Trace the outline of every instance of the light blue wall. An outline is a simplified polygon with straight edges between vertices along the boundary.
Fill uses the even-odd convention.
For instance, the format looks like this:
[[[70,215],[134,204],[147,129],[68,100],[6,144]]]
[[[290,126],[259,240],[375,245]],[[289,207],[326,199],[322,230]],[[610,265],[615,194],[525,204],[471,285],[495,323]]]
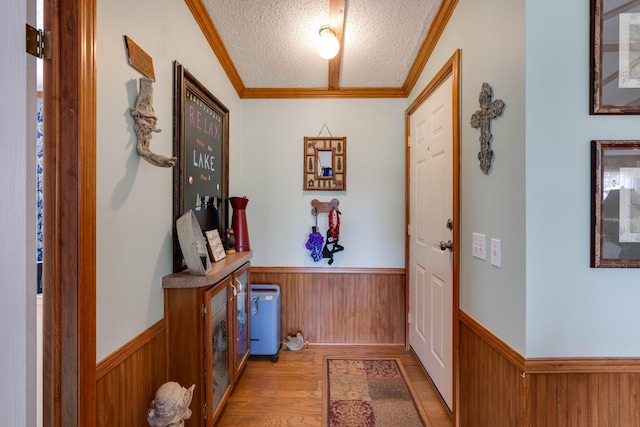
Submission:
[[[589,2],[574,0],[529,0],[526,5],[527,99],[526,105],[527,248],[527,357],[640,357],[640,309],[640,272],[636,269],[593,269],[589,267],[590,247],[590,141],[596,139],[640,139],[640,116],[589,116],[589,25],[590,21]]]
[[[315,219],[310,214],[312,199],[328,200],[338,197],[343,214],[340,242],[346,249],[335,255],[334,267],[404,267],[404,99],[334,100],[240,100],[185,5],[181,2],[147,0],[133,3],[122,0],[98,2],[97,182],[97,361],[103,359],[163,317],[162,276],[171,273],[172,245],[172,170],[149,165],[135,151],[136,140],[129,108],[135,105],[140,74],[127,64],[123,38],[126,34],[152,56],[155,68],[154,105],[161,133],[152,135],[151,150],[160,154],[172,154],[173,60],[177,60],[191,71],[230,111],[230,196],[248,196],[247,218],[254,265],[279,266],[327,266],[326,259],[315,265],[304,245]],[[318,135],[324,123],[335,136],[347,136],[347,192],[302,192],[303,137]],[[320,215],[319,228],[326,230],[327,215]]]
[[[442,36],[407,102],[410,104],[457,49],[461,49],[461,151],[460,286],[460,307],[520,353],[525,353],[525,266],[525,103],[524,0],[460,0]],[[502,99],[506,105],[502,116],[492,122],[494,160],[488,175],[484,175],[479,166],[478,153],[480,149],[479,131],[470,127],[470,118],[479,107],[479,95],[483,81],[493,86],[494,99]],[[495,268],[489,260],[483,261],[472,257],[472,233],[486,234],[487,249],[491,238],[501,239],[502,247],[502,268]]]
[[[311,228],[310,200],[340,198],[345,252],[337,254],[334,267],[403,267],[404,259],[404,111],[457,49],[461,49],[461,308],[526,357],[638,356],[640,347],[638,338],[640,283],[636,270],[589,269],[590,139],[635,139],[640,120],[636,117],[589,117],[589,2],[534,0],[526,0],[461,0],[409,99],[240,100],[183,2],[164,1],[98,2],[97,291],[97,360],[101,360],[163,317],[161,278],[171,270],[172,171],[148,165],[135,153],[135,135],[128,109],[136,103],[138,72],[127,64],[122,36],[127,34],[153,57],[157,80],[154,86],[154,104],[161,133],[153,136],[151,150],[168,155],[172,150],[172,60],[181,62],[231,110],[230,195],[249,197],[247,216],[255,266],[326,266],[326,261],[314,265],[303,245]],[[348,183],[346,192],[302,192],[302,137],[317,135],[325,122],[334,135],[348,137]],[[493,86],[494,96],[507,104],[503,115],[492,123],[494,163],[488,176],[483,175],[478,166],[479,132],[468,125],[471,115],[479,108],[478,97],[483,81]],[[474,231],[502,240],[502,269],[471,257],[471,236]]]
[[[172,228],[173,186],[172,169],[153,166],[140,158],[136,151],[136,137],[129,108],[134,106],[137,97],[139,72],[128,65],[123,36],[128,35],[153,58],[156,80],[153,86],[154,107],[158,120],[157,127],[163,131],[153,135],[150,147],[157,154],[172,155],[173,149],[173,61],[178,60],[230,110],[230,173],[231,191],[239,184],[238,167],[240,154],[235,150],[240,144],[242,132],[240,125],[241,110],[239,99],[184,2],[168,0],[142,0],[133,2],[125,0],[97,1],[97,292],[97,361],[101,360],[162,318],[164,313],[161,277],[172,272]]]
[[[593,269],[589,267],[590,241],[590,140],[595,139],[637,139],[640,119],[635,116],[589,116],[589,3],[576,0],[557,2],[549,0],[461,0],[410,98],[410,103],[457,48],[462,50],[461,273],[461,307],[517,351],[528,357],[637,357],[640,353],[637,326],[640,322],[637,302],[640,298],[640,277],[635,269]],[[495,95],[506,103],[504,114],[492,123],[495,157],[492,172],[485,178],[477,167],[478,133],[470,128],[468,120],[478,106],[477,96],[483,80],[491,84]],[[474,231],[502,239],[503,265],[500,270],[471,257],[471,235]]]
[[[311,202],[314,198],[325,203],[337,197],[342,214],[340,243],[346,249],[334,255],[334,262],[330,268],[343,267],[404,267],[404,99],[321,99],[243,100],[242,131],[242,171],[243,193],[236,195],[249,197],[247,214],[251,246],[254,251],[253,264],[263,266],[307,266],[328,267],[327,259],[314,263],[304,246],[315,220],[311,213]],[[325,123],[333,136],[347,136],[347,190],[339,192],[325,191],[303,191],[303,150],[304,136],[328,136]],[[319,230],[324,235],[327,228],[327,214],[320,214],[318,221]]]

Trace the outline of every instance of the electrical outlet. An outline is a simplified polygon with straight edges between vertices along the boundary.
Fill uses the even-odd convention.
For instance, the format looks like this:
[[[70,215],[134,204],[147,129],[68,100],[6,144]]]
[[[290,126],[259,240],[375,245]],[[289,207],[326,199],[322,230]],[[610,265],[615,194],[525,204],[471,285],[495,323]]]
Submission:
[[[483,234],[473,233],[473,240],[472,253],[473,257],[483,260],[486,260],[486,236]]]
[[[491,254],[490,258],[491,260],[491,264],[496,267],[501,268],[501,240],[493,238],[491,240]]]

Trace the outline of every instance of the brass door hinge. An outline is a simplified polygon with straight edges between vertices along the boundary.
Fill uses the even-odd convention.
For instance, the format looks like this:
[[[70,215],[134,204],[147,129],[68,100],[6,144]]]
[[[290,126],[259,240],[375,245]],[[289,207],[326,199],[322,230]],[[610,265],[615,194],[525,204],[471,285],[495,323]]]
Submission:
[[[26,52],[41,59],[51,59],[51,31],[43,31],[26,24]]]

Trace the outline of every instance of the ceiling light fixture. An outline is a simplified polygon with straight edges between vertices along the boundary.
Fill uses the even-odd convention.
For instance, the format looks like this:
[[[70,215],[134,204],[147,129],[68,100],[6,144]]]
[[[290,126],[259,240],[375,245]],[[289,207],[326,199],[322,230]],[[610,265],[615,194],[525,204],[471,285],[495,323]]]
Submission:
[[[317,51],[320,56],[324,59],[330,59],[334,58],[337,54],[340,48],[340,44],[337,37],[335,32],[327,25],[320,27],[319,34],[319,38],[317,42]]]

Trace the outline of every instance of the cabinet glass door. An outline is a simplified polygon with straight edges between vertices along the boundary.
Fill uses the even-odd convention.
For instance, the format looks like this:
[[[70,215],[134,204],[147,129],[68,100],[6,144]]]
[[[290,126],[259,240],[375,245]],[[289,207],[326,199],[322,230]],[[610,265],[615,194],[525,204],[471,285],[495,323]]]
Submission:
[[[229,348],[228,309],[227,305],[228,297],[228,286],[220,286],[206,292],[205,299],[208,303],[207,311],[208,316],[207,333],[207,352],[208,356],[206,360],[207,396],[212,396],[211,400],[207,399],[210,406],[207,419],[212,420],[220,404],[231,384],[229,357]]]
[[[249,325],[250,318],[249,313],[249,267],[247,266],[238,271],[234,276],[234,283],[236,296],[235,307],[235,326],[236,346],[234,354],[235,359],[234,368],[235,373],[234,382],[237,378],[243,364],[248,357],[250,340]]]

